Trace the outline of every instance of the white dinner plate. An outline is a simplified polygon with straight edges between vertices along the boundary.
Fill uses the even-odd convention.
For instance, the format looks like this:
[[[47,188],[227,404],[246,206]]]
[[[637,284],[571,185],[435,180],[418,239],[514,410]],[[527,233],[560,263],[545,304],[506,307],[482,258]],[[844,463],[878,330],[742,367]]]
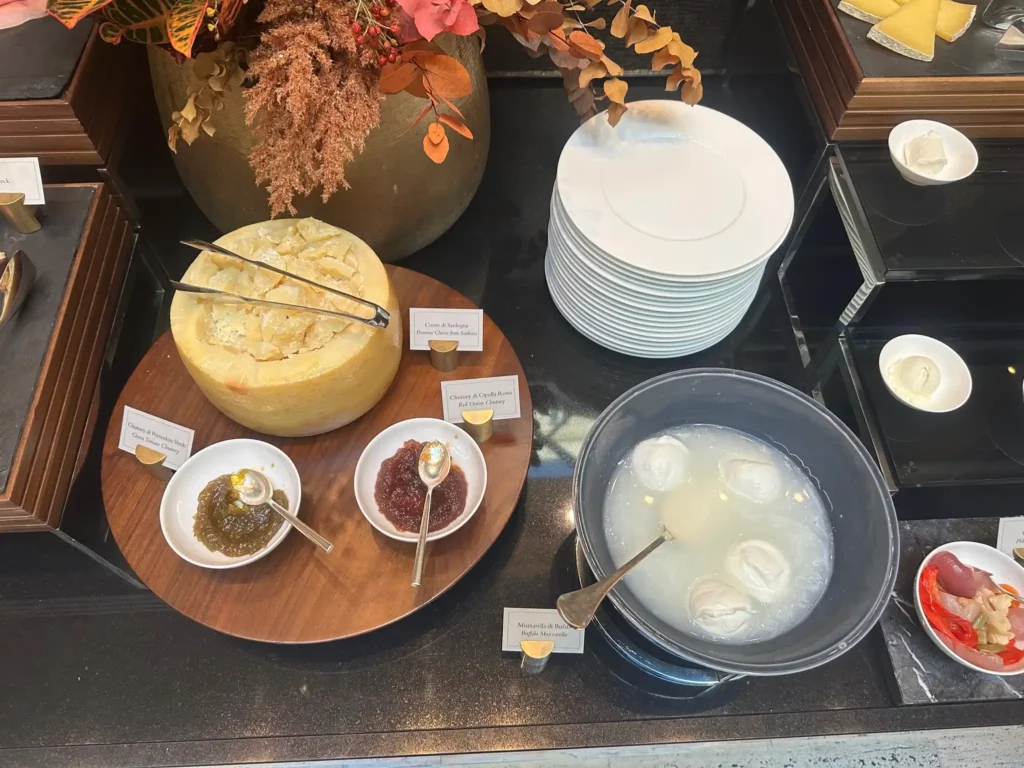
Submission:
[[[555,183],[567,218],[587,242],[624,263],[655,274],[697,278],[722,277],[741,272],[773,250],[793,216],[794,202],[790,178],[779,157],[762,138],[742,123],[713,109],[666,100],[631,102],[629,110],[614,129],[603,112],[588,121],[574,133],[561,153]]]
[[[557,232],[549,230],[548,244],[555,249],[560,262],[572,271],[580,273],[619,295],[634,295],[640,299],[670,304],[688,305],[713,302],[721,299],[748,285],[754,274],[763,271],[763,262],[730,280],[727,284],[719,283],[678,285],[664,281],[659,283],[645,278],[636,278],[622,273],[597,260],[582,256],[574,246],[558,236]]]
[[[550,272],[559,286],[577,305],[599,318],[599,323],[605,323],[630,334],[668,341],[685,334],[712,326],[720,320],[741,311],[752,301],[759,284],[754,282],[719,305],[709,307],[705,306],[693,311],[668,311],[640,303],[631,305],[609,296],[598,295],[595,289],[579,285],[570,278],[556,260],[551,259]]]
[[[627,314],[632,314],[631,309],[637,307],[641,312],[658,313],[663,312],[672,315],[692,315],[707,312],[732,304],[739,295],[753,284],[759,282],[763,273],[763,268],[755,269],[739,284],[730,290],[706,295],[685,295],[677,297],[654,296],[644,293],[624,284],[612,282],[593,270],[589,270],[573,262],[557,242],[549,240],[548,252],[560,270],[560,278],[593,292],[588,303],[609,302],[617,309],[625,310]]]
[[[697,326],[680,330],[664,327],[655,332],[643,332],[634,325],[627,323],[620,323],[596,316],[570,295],[553,274],[550,267],[546,267],[549,291],[561,313],[579,330],[593,340],[620,351],[629,350],[629,354],[634,354],[633,350],[666,353],[660,356],[678,356],[702,349],[727,335],[738,324],[749,308],[757,289],[729,315],[713,322],[701,323]]]
[[[710,312],[704,312],[691,315],[642,314],[638,311],[622,312],[604,303],[593,301],[591,295],[564,279],[557,264],[553,261],[546,270],[549,277],[567,298],[599,327],[611,327],[631,338],[636,337],[646,338],[653,342],[673,343],[679,337],[693,337],[724,317],[742,310],[752,299],[758,287],[755,283],[742,294],[737,295],[729,306]]]
[[[582,335],[600,346],[625,355],[649,359],[665,359],[681,357],[697,353],[711,347],[725,339],[734,330],[736,326],[726,329],[715,335],[690,344],[685,344],[670,348],[649,348],[637,343],[622,343],[596,335],[591,329],[577,321],[570,313],[565,310],[556,294],[552,292],[553,301],[560,312],[574,329]]]
[[[591,268],[600,269],[604,275],[613,275],[630,285],[635,285],[656,294],[676,295],[676,292],[690,292],[699,294],[728,289],[753,269],[762,266],[781,246],[789,232],[792,222],[792,217],[782,229],[778,239],[767,252],[760,257],[752,260],[748,267],[724,277],[681,278],[673,275],[657,274],[638,269],[610,255],[601,253],[581,235],[572,232],[572,225],[566,221],[564,212],[558,210],[557,191],[553,197],[549,233],[554,230],[555,238],[569,249],[577,260]]]
[[[620,258],[615,254],[604,251],[576,227],[560,201],[557,190],[553,191],[552,216],[558,227],[560,234],[573,244],[583,257],[599,261],[607,267],[636,279],[650,281],[657,284],[669,283],[675,286],[691,286],[698,287],[714,284],[728,284],[731,280],[745,272],[756,263],[757,259],[753,259],[741,269],[732,270],[729,274],[692,276],[657,272],[639,267],[627,259]]]

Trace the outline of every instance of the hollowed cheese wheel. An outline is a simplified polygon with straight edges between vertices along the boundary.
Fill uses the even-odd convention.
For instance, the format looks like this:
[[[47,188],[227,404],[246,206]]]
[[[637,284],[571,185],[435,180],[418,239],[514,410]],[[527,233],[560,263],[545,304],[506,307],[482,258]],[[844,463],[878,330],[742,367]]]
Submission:
[[[368,246],[354,235],[312,219],[284,219],[250,225],[222,236],[215,244],[376,303],[391,312],[389,327],[381,329],[320,315],[237,303],[218,303],[179,291],[173,298],[170,316],[172,334],[182,360],[204,395],[229,418],[253,430],[277,436],[307,436],[331,431],[362,416],[381,400],[396,374],[402,351],[401,315],[398,301],[382,263]],[[203,252],[195,260],[183,276],[183,282],[259,298],[370,316],[371,309],[232,258]]]

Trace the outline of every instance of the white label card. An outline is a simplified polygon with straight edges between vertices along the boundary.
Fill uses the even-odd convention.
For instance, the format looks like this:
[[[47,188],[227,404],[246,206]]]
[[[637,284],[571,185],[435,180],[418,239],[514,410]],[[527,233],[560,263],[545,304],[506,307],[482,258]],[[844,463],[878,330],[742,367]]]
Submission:
[[[1012,550],[1015,548],[1024,548],[1024,517],[1018,517],[1014,518],[1000,518],[997,539],[997,549],[1013,558]]]
[[[136,446],[140,444],[167,455],[164,466],[176,470],[191,456],[195,431],[125,405],[122,423],[119,446],[121,450],[134,454]]]
[[[460,351],[483,351],[483,310],[420,308],[409,308],[409,337],[411,350],[428,350],[430,340],[453,340],[458,341]]]
[[[30,157],[20,157],[18,158],[0,158],[0,192],[20,192],[25,194],[25,205],[36,206],[45,204],[44,193],[38,158]]]
[[[585,630],[573,628],[562,620],[556,609],[506,608],[504,610],[502,652],[521,652],[520,642],[528,640],[549,640],[554,642],[553,653],[564,653],[583,654]]]
[[[492,409],[494,413],[493,420],[519,418],[521,414],[518,376],[513,376],[445,381],[441,381],[441,390],[444,420],[453,423],[459,423],[463,421],[461,413],[467,410],[481,410]]]

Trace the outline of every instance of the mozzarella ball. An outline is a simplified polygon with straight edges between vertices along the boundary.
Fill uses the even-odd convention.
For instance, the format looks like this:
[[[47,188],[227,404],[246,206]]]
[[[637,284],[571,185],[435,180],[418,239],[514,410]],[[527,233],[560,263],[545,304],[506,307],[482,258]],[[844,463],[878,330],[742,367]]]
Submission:
[[[668,491],[677,488],[688,480],[690,455],[689,451],[682,442],[672,436],[662,436],[643,441],[636,446],[632,452],[630,465],[636,479],[643,485],[655,491]]]
[[[758,539],[747,539],[734,544],[727,552],[725,561],[727,571],[736,579],[745,586],[749,593],[762,602],[769,604],[775,603],[785,596],[791,584],[791,568],[787,558],[777,547],[766,541]]]
[[[734,458],[722,460],[719,466],[721,479],[729,490],[751,501],[762,504],[772,502],[780,496],[782,491],[782,480],[780,471],[774,464],[746,459]]]
[[[691,615],[694,621],[709,633],[721,637],[730,637],[741,633],[751,627],[755,617],[755,610],[752,598],[727,582],[714,578],[705,578],[696,582],[690,589],[688,602]]]

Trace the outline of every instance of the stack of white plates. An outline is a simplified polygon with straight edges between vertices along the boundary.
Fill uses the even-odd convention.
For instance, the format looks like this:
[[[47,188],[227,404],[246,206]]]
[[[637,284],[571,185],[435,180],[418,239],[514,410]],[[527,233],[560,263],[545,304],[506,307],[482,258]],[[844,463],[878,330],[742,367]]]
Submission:
[[[632,103],[617,127],[611,129],[603,112],[575,131],[561,154],[551,206],[546,269],[548,288],[559,311],[581,334],[610,349],[638,357],[665,358],[695,353],[724,339],[739,323],[755,297],[768,258],[780,246],[792,223],[794,206],[791,182],[782,162],[764,140],[740,122],[708,108],[661,100]]]

